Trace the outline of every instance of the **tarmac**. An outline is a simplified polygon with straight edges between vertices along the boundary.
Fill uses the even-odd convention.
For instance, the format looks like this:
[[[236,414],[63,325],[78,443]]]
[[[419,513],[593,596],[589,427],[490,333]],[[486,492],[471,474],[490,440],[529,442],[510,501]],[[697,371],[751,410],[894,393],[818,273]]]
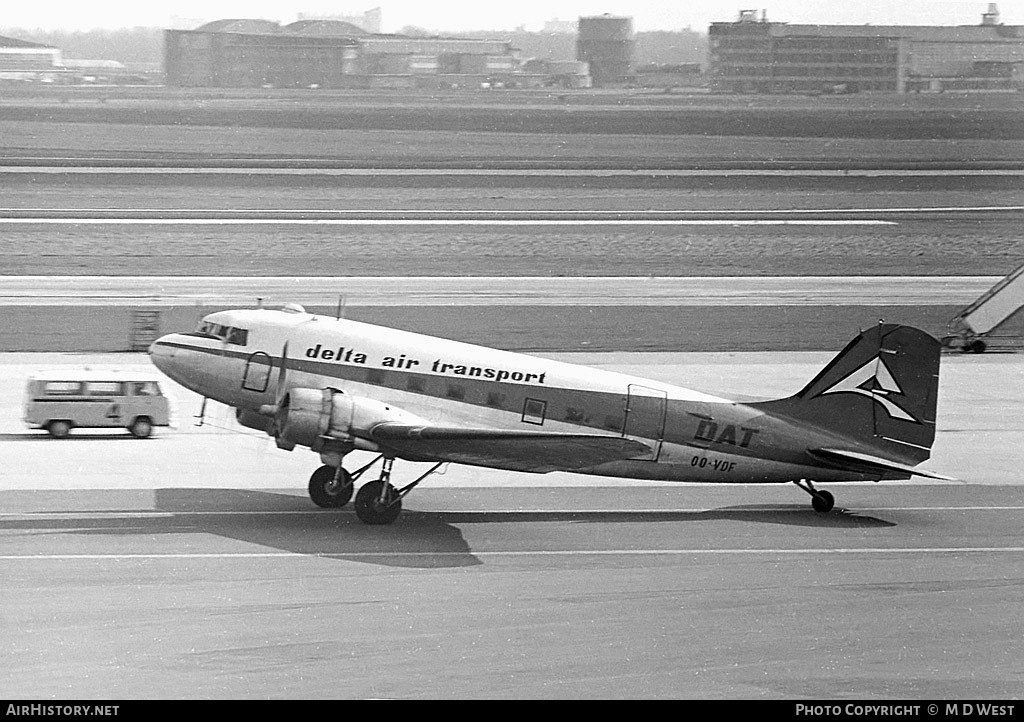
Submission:
[[[0,440],[5,465],[0,480],[0,570],[6,630],[0,642],[0,691],[8,698],[41,699],[586,699],[629,698],[826,699],[1014,698],[1024,682],[1017,646],[1024,630],[1018,611],[1024,568],[1021,424],[1024,386],[1019,355],[945,356],[943,363],[935,454],[926,466],[962,480],[945,483],[892,482],[830,485],[838,506],[830,515],[813,512],[804,493],[793,486],[717,486],[623,482],[564,474],[526,475],[453,466],[409,494],[402,517],[389,527],[367,527],[349,509],[319,510],[305,497],[305,480],[319,462],[309,451],[279,452],[268,439],[235,427],[226,409],[210,410],[202,427],[193,425],[199,399],[169,383],[180,425],[142,441],[121,432],[76,432],[64,441],[19,426],[23,380],[34,370],[79,366],[149,368],[144,355],[8,354],[0,355]],[[728,394],[784,395],[801,388],[831,353],[729,354],[571,354],[558,356]],[[405,479],[415,465],[398,463],[395,472]]]

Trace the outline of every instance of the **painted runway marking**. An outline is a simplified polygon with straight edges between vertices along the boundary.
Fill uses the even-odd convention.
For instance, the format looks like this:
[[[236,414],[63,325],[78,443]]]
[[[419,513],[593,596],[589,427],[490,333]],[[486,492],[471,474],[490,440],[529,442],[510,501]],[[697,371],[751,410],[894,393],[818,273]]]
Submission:
[[[999,176],[1017,177],[1024,175],[1024,170],[1015,168],[1003,169],[545,169],[490,169],[468,168],[431,169],[371,168],[272,168],[250,167],[178,167],[168,166],[141,168],[131,167],[63,166],[27,166],[5,165],[0,170],[4,174],[119,175],[223,175],[266,176],[281,175],[304,176],[397,177],[441,177],[452,176],[475,177],[547,177],[560,178],[620,177],[639,178],[670,177],[811,177],[834,178]]]
[[[522,305],[663,306],[667,305],[756,306],[767,304],[791,306],[820,305],[877,304],[882,298],[895,305],[965,305],[1000,281],[999,276],[866,276],[846,278],[812,276],[732,277],[621,277],[609,276],[551,277],[512,276],[508,277],[468,276],[464,277],[408,276],[393,277],[253,276],[0,276],[0,305],[55,304],[135,305],[220,304],[248,304],[259,296],[273,303],[283,300],[307,304],[336,303],[338,288],[344,288],[348,306],[432,306],[456,304],[473,306]]]
[[[13,213],[143,213],[252,214],[260,215],[277,214],[323,214],[396,215],[433,214],[459,216],[468,215],[497,214],[509,216],[547,214],[600,216],[628,214],[635,215],[667,215],[723,214],[748,215],[761,214],[864,213],[984,212],[1013,211],[1024,211],[1024,205],[1008,206],[979,206],[832,208],[786,209],[662,209],[616,210],[601,209],[591,210],[536,209],[532,210],[400,209],[296,209],[292,208],[272,209],[152,208],[0,208],[0,214]]]
[[[357,559],[362,558],[421,557],[509,557],[552,556],[703,556],[746,555],[767,556],[791,555],[804,556],[814,555],[895,554],[965,554],[988,553],[1024,553],[1024,547],[932,547],[876,548],[828,548],[710,549],[565,550],[481,551],[439,552],[394,551],[390,552],[263,552],[84,554],[0,555],[0,561],[76,561],[176,559],[266,559],[304,557]]]
[[[633,220],[611,219],[493,219],[326,219],[264,219],[214,218],[172,219],[164,218],[142,219],[110,218],[0,218],[1,225],[182,225],[186,226],[207,225],[259,225],[394,226],[667,226],[689,225],[708,226],[726,225],[731,226],[823,225],[834,226],[896,225],[898,222],[873,219],[686,219],[639,219]]]

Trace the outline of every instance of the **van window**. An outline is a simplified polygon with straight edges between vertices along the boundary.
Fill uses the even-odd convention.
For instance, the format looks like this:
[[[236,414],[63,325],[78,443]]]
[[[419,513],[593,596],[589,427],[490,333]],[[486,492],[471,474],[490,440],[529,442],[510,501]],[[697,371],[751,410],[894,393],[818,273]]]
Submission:
[[[121,382],[88,382],[86,385],[86,394],[92,396],[124,396],[124,384]]]
[[[80,395],[82,385],[80,382],[64,381],[50,381],[45,383],[43,391],[45,395],[54,395],[67,396]]]
[[[132,390],[132,394],[136,396],[162,396],[157,382],[152,381],[146,382],[132,382],[130,385]]]

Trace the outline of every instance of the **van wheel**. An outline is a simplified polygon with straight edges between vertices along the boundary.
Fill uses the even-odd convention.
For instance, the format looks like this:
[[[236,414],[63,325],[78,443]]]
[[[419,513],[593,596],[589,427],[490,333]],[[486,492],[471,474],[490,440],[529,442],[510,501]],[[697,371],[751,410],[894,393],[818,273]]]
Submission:
[[[46,428],[50,435],[55,438],[61,439],[65,438],[70,434],[71,428],[70,422],[63,420],[53,420],[48,423]]]
[[[130,433],[137,438],[148,438],[152,432],[152,423],[147,417],[140,417],[135,420],[129,428]]]

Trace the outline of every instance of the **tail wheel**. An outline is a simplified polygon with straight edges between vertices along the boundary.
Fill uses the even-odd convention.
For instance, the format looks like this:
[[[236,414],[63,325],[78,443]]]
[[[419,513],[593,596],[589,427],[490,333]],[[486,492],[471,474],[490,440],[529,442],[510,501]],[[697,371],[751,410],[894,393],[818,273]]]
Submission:
[[[356,514],[361,521],[370,525],[385,525],[393,523],[400,514],[402,505],[396,489],[388,483],[378,479],[362,486],[356,496],[354,507]]]
[[[812,497],[812,506],[816,512],[826,513],[832,510],[834,506],[834,497],[830,492],[823,490],[818,490]]]
[[[340,508],[346,505],[352,497],[353,491],[353,484],[350,474],[344,469],[325,465],[320,467],[311,475],[308,488],[310,497],[315,504],[323,508]]]

